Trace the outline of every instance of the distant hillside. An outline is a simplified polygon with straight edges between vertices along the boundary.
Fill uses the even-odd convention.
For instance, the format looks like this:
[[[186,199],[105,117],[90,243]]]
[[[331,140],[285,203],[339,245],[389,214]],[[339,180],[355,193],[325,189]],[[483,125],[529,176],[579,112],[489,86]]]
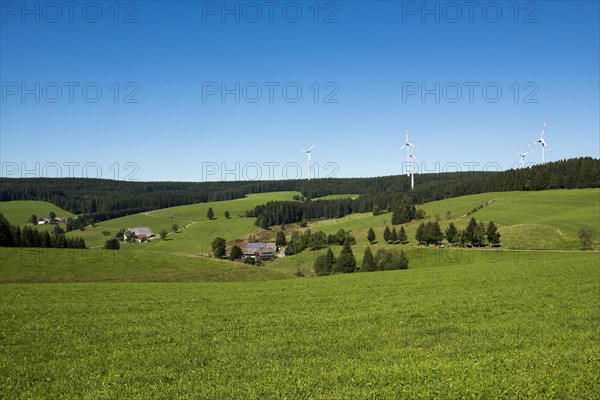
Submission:
[[[50,212],[54,212],[57,217],[74,216],[71,212],[65,210],[49,202],[43,201],[36,201],[31,200],[27,201],[0,202],[0,211],[12,225],[23,225],[29,223],[31,217],[34,213],[38,219],[49,216]]]
[[[298,191],[308,198],[312,198],[351,193],[360,195],[358,201],[364,201],[364,206],[401,201],[416,204],[464,195],[495,191],[519,191],[557,189],[590,188],[600,187],[600,160],[587,157],[554,162],[521,170],[512,170],[501,172],[461,172],[415,175],[416,188],[411,192],[409,178],[404,175],[368,178],[331,178],[327,179],[239,182],[135,182],[80,178],[0,178],[0,201],[27,200],[41,200],[50,202],[77,214],[94,214],[94,220],[99,221],[146,211],[182,205],[243,198],[247,194],[281,191]]]

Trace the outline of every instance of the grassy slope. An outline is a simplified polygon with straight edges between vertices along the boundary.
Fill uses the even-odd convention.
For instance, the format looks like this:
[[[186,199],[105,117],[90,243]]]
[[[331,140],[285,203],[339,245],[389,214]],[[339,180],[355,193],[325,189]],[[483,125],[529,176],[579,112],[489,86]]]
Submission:
[[[442,219],[441,224],[444,230],[452,221],[460,228],[465,228],[471,216],[486,223],[492,220],[499,226],[504,248],[537,249],[578,249],[581,244],[575,233],[579,227],[586,224],[598,227],[600,223],[600,189],[582,189],[580,190],[561,190],[530,192],[504,192],[486,193],[443,200],[424,204],[422,207],[431,219],[438,213]],[[391,213],[374,217],[369,213],[350,215],[341,219],[314,222],[309,226],[313,231],[322,230],[327,233],[333,233],[340,229],[352,230],[360,243],[366,246],[366,235],[369,227],[373,227],[379,240],[383,240],[383,231],[386,224],[391,226]],[[419,220],[405,225],[409,240],[413,242]],[[463,217],[467,212],[493,198],[494,202],[467,217]],[[446,210],[451,212],[452,218],[446,221]]]
[[[69,216],[73,217],[73,214],[51,203],[43,201],[12,201],[8,202],[0,202],[0,213],[3,213],[10,223],[14,225],[24,225],[28,223],[32,214],[35,214],[38,218],[47,217],[51,211],[54,211],[57,217]]]
[[[194,256],[181,256],[162,253],[146,253],[134,250],[110,251],[98,249],[14,249],[0,248],[0,283],[33,283],[111,281],[127,282],[134,281],[154,282],[208,282],[251,281],[287,279],[293,277],[292,271],[278,270],[271,268],[258,268],[208,257]]]
[[[141,251],[152,251],[182,253],[196,255],[206,253],[210,248],[210,244],[215,237],[222,236],[228,239],[245,238],[254,228],[254,218],[244,218],[240,217],[244,212],[269,201],[292,200],[294,195],[300,195],[300,192],[278,192],[274,193],[252,194],[245,198],[228,201],[204,203],[174,207],[124,217],[98,223],[95,228],[88,228],[83,232],[77,231],[69,234],[75,236],[82,236],[90,247],[103,245],[107,238],[101,234],[105,231],[115,233],[122,229],[137,226],[148,226],[157,234],[163,229],[170,232],[173,224],[177,223],[180,228],[190,225],[165,242],[158,240],[143,245],[135,244],[128,247],[134,246]],[[209,207],[213,208],[216,219],[209,221],[206,216]],[[224,216],[224,211],[229,211],[231,218],[227,220]]]
[[[537,252],[535,260],[504,258],[494,263],[475,254],[473,262],[397,271],[272,282],[204,284],[166,283],[61,284],[49,285],[3,285],[0,312],[0,397],[14,399],[37,398],[390,398],[595,398],[600,390],[600,335],[599,267],[597,255]]]

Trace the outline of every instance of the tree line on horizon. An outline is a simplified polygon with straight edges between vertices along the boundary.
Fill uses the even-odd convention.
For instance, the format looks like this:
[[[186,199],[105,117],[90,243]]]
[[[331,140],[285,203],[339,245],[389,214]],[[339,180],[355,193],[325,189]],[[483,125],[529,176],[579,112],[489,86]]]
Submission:
[[[366,178],[332,178],[307,180],[204,182],[145,182],[82,178],[0,178],[0,201],[29,200],[47,201],[82,217],[67,227],[69,231],[89,224],[132,214],[181,205],[238,199],[250,194],[280,191],[300,191],[308,203],[311,199],[327,195],[355,193],[360,195],[358,199],[327,200],[337,202],[334,208],[306,207],[306,218],[334,218],[353,212],[371,212],[375,206],[383,210],[390,210],[390,206],[403,203],[413,205],[447,198],[494,191],[518,191],[587,188],[600,188],[600,160],[588,156],[544,164],[522,169],[515,169],[499,172],[454,172],[421,174],[415,175],[415,189],[411,191],[409,178],[403,175]]]

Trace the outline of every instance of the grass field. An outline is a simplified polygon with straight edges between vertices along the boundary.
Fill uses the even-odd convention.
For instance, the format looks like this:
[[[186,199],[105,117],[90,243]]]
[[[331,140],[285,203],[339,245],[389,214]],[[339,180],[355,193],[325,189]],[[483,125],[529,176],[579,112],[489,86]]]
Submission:
[[[36,201],[29,200],[25,201],[20,201],[0,202],[0,211],[12,225],[24,225],[29,223],[31,215],[34,214],[39,218],[48,217],[50,212],[54,211],[57,217],[69,216],[72,217],[75,215],[51,203],[43,201]]]
[[[3,284],[0,317],[0,397],[8,399],[52,398],[291,398],[554,398],[593,399],[600,391],[600,298],[599,261],[597,254],[536,252],[507,252],[495,262],[479,251],[459,263],[449,263],[426,257],[423,266],[409,270],[280,281],[236,283],[151,283]]]

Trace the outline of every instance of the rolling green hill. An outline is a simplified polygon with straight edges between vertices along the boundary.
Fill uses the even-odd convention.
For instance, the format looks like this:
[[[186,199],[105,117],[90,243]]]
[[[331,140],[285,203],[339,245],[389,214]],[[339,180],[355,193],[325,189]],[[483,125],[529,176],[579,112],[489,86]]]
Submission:
[[[39,218],[48,217],[50,212],[54,211],[57,217],[69,216],[72,217],[75,215],[51,203],[44,201],[24,200],[26,201],[18,201],[0,202],[0,213],[3,213],[9,222],[14,225],[24,225],[30,222],[30,217],[34,214]]]
[[[68,234],[75,236],[81,236],[85,239],[88,246],[102,246],[107,238],[102,232],[107,231],[114,234],[121,229],[137,226],[148,226],[157,234],[163,229],[172,232],[171,226],[176,222],[182,231],[171,236],[170,240],[164,241],[156,240],[141,246],[137,244],[125,244],[125,247],[132,246],[143,251],[153,251],[168,252],[197,255],[204,254],[210,250],[210,244],[215,237],[222,236],[229,240],[247,238],[248,234],[254,230],[254,218],[240,217],[244,212],[269,201],[292,200],[293,196],[301,194],[297,192],[273,192],[275,193],[253,194],[241,199],[181,206],[158,210],[114,219],[98,223],[95,227],[88,227],[84,232],[76,231]],[[207,212],[209,207],[214,209],[215,219],[207,220]],[[224,215],[225,211],[230,211],[230,219],[226,219]]]
[[[577,236],[577,229],[584,225],[600,226],[600,189],[578,189],[529,192],[500,192],[477,194],[428,203],[418,206],[425,210],[429,220],[435,220],[435,215],[439,216],[441,225],[444,230],[453,221],[458,228],[465,228],[471,216],[485,222],[494,221],[502,235],[502,247],[509,249],[578,249],[582,246]],[[334,233],[340,229],[351,230],[358,240],[358,244],[367,245],[366,236],[369,227],[373,227],[380,242],[383,236],[383,231],[386,225],[391,226],[391,213],[375,216],[367,214],[353,214],[340,219],[317,221],[310,224],[312,231],[322,230],[327,233]],[[413,244],[417,226],[422,221],[414,221],[405,225],[409,239]],[[467,216],[468,212],[493,199],[490,204]],[[450,219],[445,217],[449,210]]]

